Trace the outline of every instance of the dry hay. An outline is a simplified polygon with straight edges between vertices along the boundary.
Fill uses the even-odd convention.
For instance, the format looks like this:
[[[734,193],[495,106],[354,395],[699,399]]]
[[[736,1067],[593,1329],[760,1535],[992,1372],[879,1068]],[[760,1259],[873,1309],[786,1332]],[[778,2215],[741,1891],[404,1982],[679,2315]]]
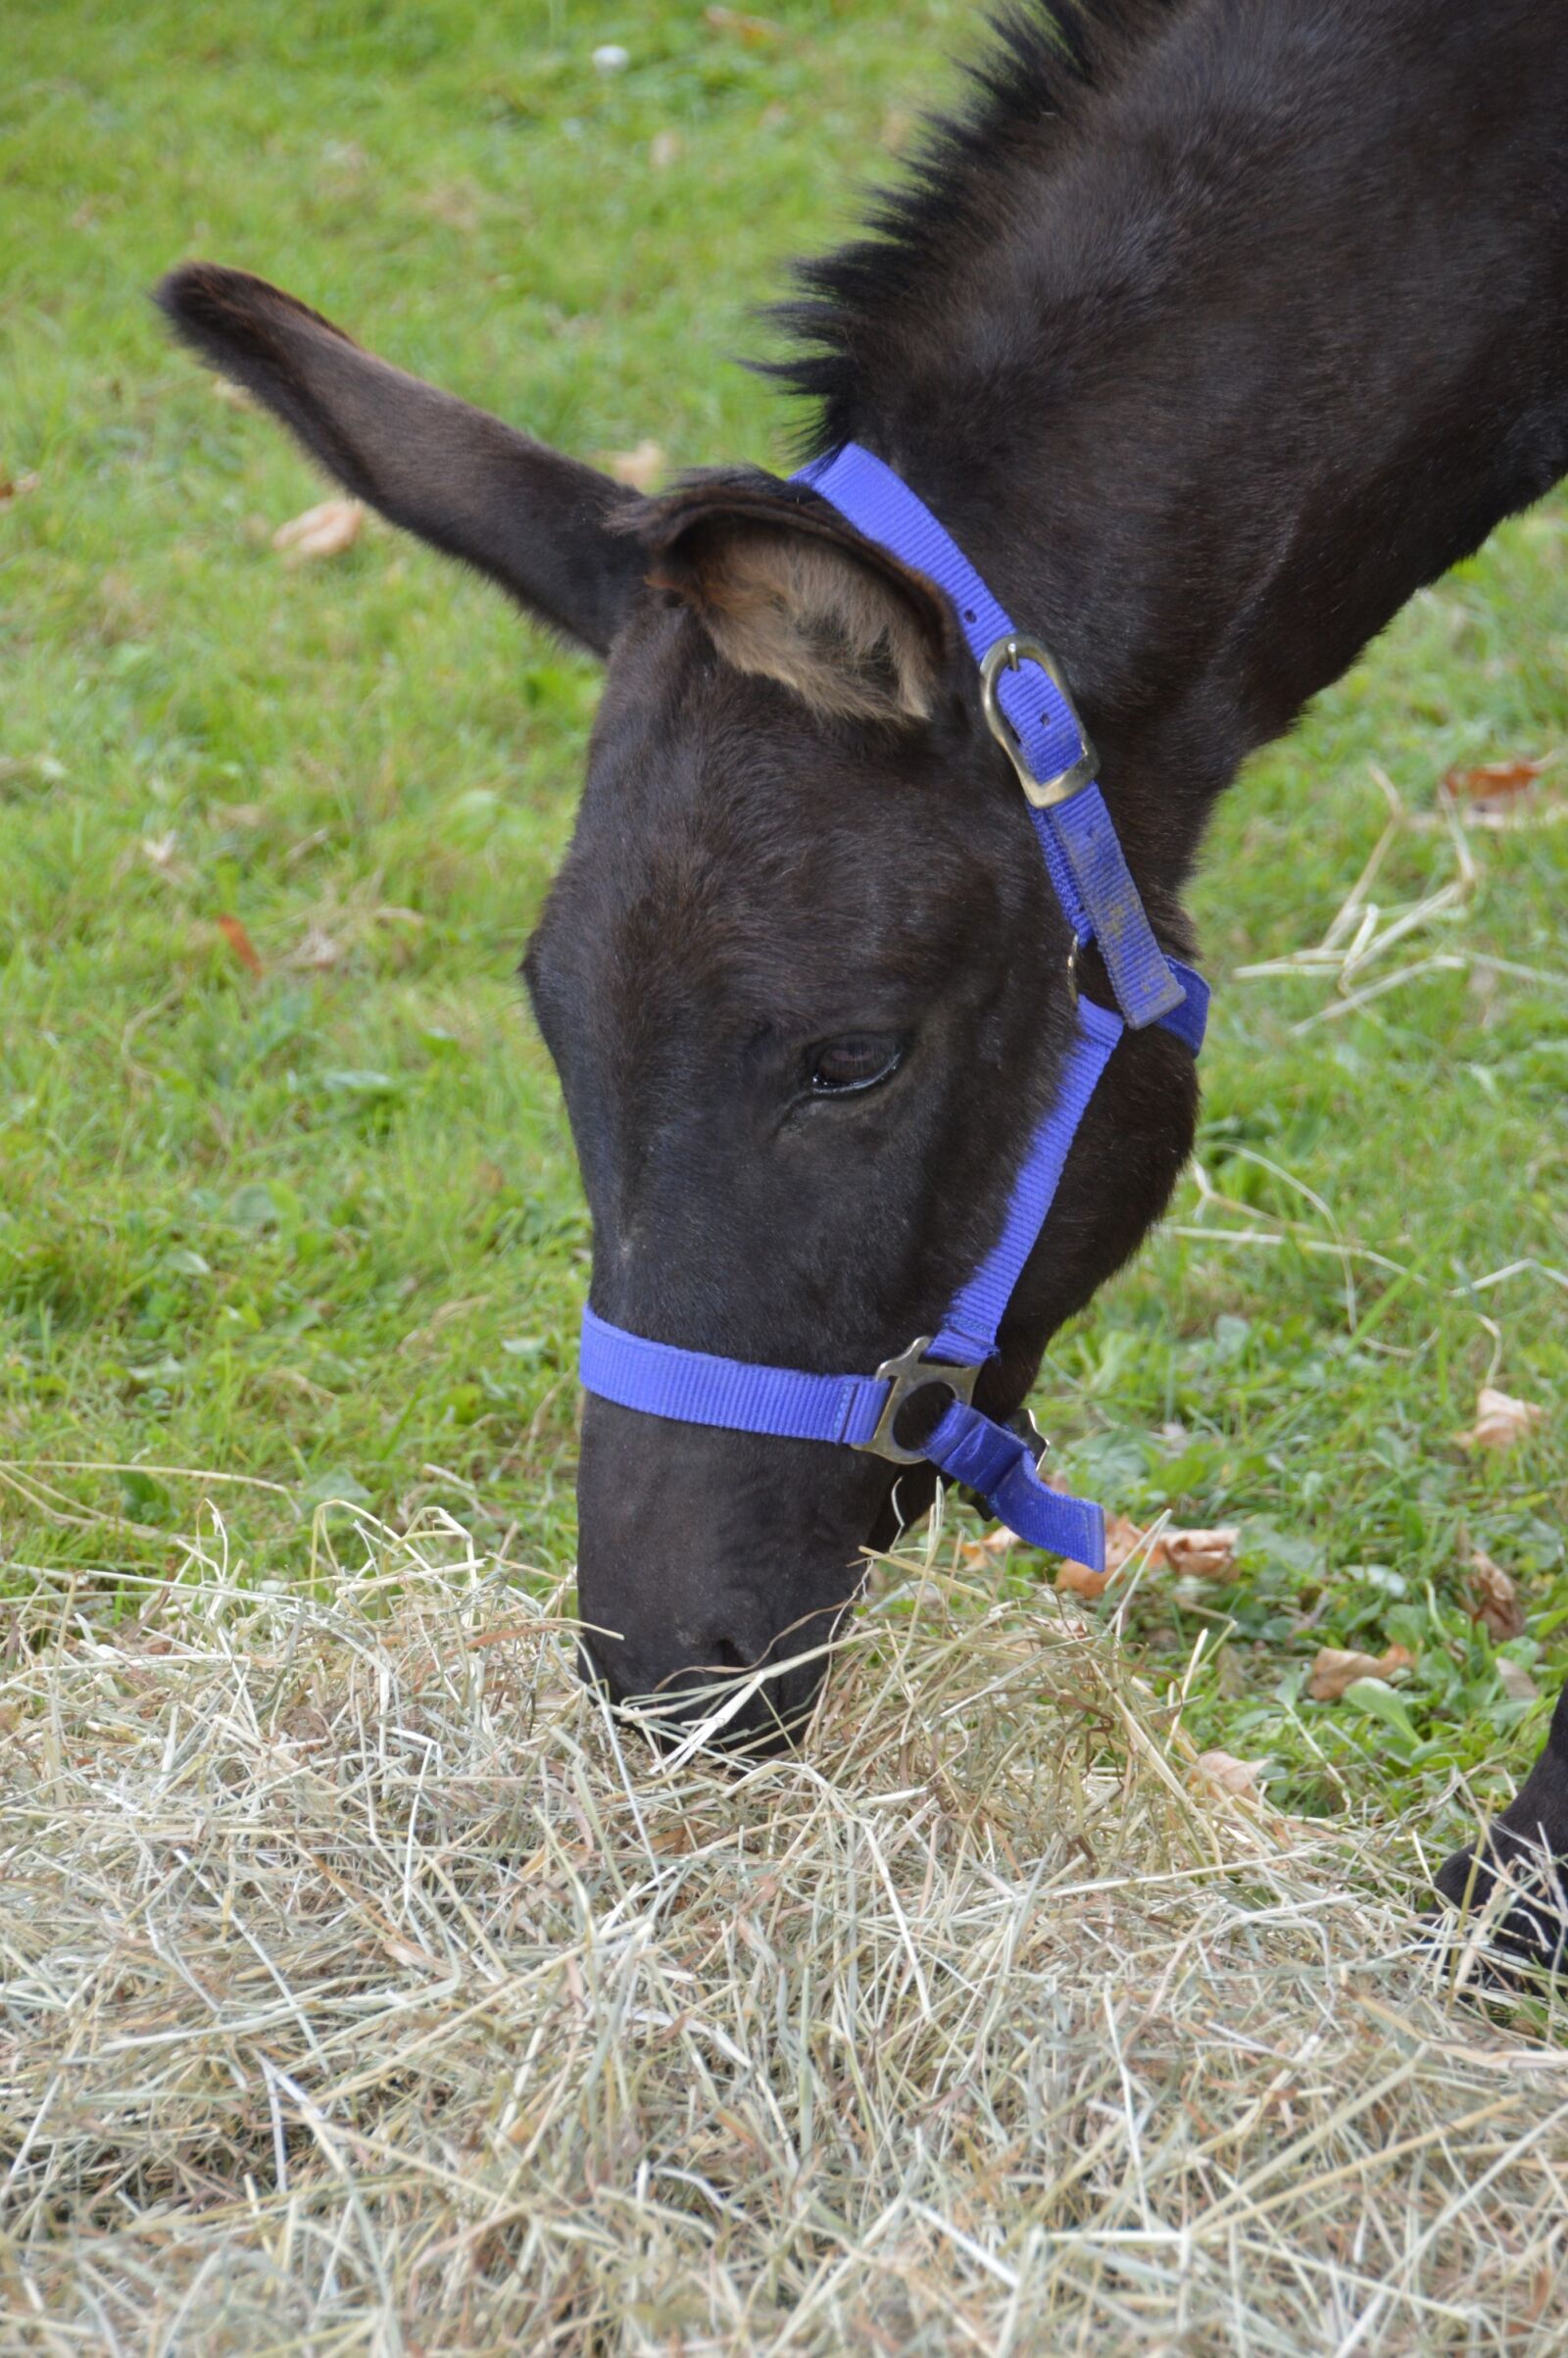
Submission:
[[[699,1757],[659,1758],[576,1685],[568,1626],[438,1518],[401,1539],[366,1525],[299,1590],[257,1594],[228,1571],[221,1528],[118,1621],[107,1589],[61,1582],[15,1609],[1,1698],[5,2005],[0,2060],[0,2344],[8,2350],[178,2352],[1108,2352],[1546,2351],[1561,2348],[1568,2308],[1568,2052],[1454,1999],[1408,1905],[1420,1864],[1410,1836],[1306,1825],[1193,1783],[1191,1748],[1105,1634],[1064,1621],[1049,1592],[999,1601],[992,1583],[894,1564],[848,1645],[807,1754],[735,1772]]]

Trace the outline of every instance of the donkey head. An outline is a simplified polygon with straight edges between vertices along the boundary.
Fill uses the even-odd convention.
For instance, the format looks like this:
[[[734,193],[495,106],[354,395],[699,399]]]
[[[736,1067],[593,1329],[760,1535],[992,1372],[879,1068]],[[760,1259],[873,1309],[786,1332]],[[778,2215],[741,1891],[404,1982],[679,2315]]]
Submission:
[[[994,1235],[1027,1133],[1054,1089],[1071,1026],[1070,944],[1009,766],[990,735],[947,597],[858,535],[814,494],[760,473],[704,475],[664,499],[646,499],[371,358],[318,316],[255,278],[197,264],[167,280],[160,301],[185,340],[272,408],[338,480],[399,523],[491,575],[528,611],[608,661],[575,836],[524,959],[531,1004],[560,1072],[594,1223],[594,1306],[617,1326],[703,1351],[810,1370],[872,1369],[931,1327]],[[823,1646],[858,1587],[864,1556],[930,1501],[932,1477],[855,1450],[682,1424],[588,1400],[579,1471],[579,1597],[596,1667],[616,1695],[694,1694],[715,1673],[786,1663],[741,1715],[748,1732],[797,1720],[819,1683]],[[993,1414],[1022,1400],[1048,1336],[1131,1251],[1163,1204],[1192,1136],[1191,1059],[1160,1034],[1124,1040],[1078,1138],[1043,1249],[1033,1256],[976,1398]]]

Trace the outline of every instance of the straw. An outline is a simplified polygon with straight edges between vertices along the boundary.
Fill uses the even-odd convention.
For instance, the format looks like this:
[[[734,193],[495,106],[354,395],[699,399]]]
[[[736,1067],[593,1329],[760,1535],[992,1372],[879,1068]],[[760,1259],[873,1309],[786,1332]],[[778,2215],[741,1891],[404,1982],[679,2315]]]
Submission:
[[[319,1531],[312,1581],[248,1588],[242,1538],[208,1513],[201,1541],[141,1591],[74,1573],[12,1605],[0,1696],[0,2347],[67,2353],[765,2352],[1544,2352],[1561,2348],[1568,2298],[1568,2070],[1551,2008],[1488,2014],[1455,1994],[1486,1931],[1444,1959],[1412,1907],[1423,1876],[1414,1827],[1298,1820],[1213,1788],[1115,1637],[1063,1614],[1047,1588],[998,1597],[937,1556],[884,1561],[802,1753],[736,1766],[698,1751],[662,1755],[577,1684],[565,1596],[485,1557],[452,1519]]]

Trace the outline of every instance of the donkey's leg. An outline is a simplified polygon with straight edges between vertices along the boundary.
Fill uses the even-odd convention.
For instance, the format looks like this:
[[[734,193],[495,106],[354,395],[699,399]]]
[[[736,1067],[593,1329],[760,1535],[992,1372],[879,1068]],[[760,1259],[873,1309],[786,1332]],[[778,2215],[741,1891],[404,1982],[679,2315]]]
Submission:
[[[1499,1868],[1505,1869],[1516,1893],[1498,1921],[1494,1936],[1498,1946],[1528,1963],[1568,1971],[1568,1691],[1566,1687],[1555,1708],[1545,1747],[1515,1800],[1491,1823],[1480,1844],[1459,1849],[1445,1862],[1436,1878],[1439,1891],[1455,1905],[1479,1910],[1493,1895]]]

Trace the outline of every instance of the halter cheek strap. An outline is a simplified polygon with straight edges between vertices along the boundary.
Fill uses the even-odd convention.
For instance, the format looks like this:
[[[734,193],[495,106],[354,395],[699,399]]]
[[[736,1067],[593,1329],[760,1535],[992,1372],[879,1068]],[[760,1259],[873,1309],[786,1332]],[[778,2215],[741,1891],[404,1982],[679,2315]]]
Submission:
[[[802,470],[796,480],[825,499],[865,536],[937,583],[952,600],[980,673],[987,718],[1017,771],[1054,888],[1079,946],[1097,942],[1120,1011],[1078,999],[1074,1032],[1054,1098],[1036,1126],[1010,1193],[997,1241],[949,1305],[940,1325],[872,1374],[823,1375],[730,1359],[636,1335],[584,1309],[580,1368],[585,1389],[628,1408],[686,1422],[866,1449],[900,1464],[927,1462],[978,1494],[998,1518],[1030,1544],[1103,1569],[1103,1511],[1042,1483],[1031,1442],[973,1407],[971,1396],[981,1370],[998,1352],[998,1335],[1015,1287],[1046,1224],[1067,1156],[1102,1074],[1124,1031],[1159,1023],[1197,1056],[1203,1038],[1209,993],[1200,975],[1159,950],[1095,778],[1098,761],[1052,657],[1021,634],[937,518],[895,473],[869,452],[852,443]],[[896,1427],[906,1400],[933,1385],[949,1394],[949,1403],[922,1446],[901,1443]]]

